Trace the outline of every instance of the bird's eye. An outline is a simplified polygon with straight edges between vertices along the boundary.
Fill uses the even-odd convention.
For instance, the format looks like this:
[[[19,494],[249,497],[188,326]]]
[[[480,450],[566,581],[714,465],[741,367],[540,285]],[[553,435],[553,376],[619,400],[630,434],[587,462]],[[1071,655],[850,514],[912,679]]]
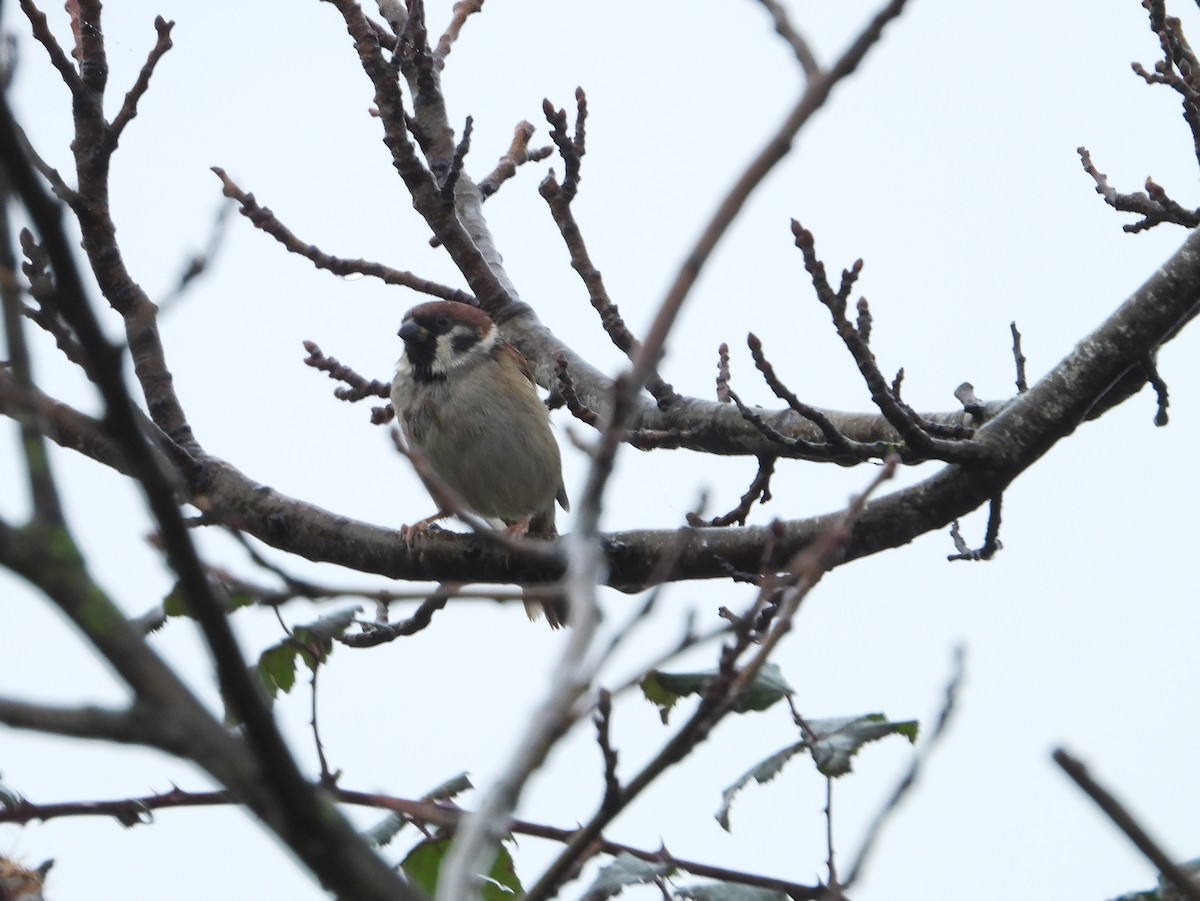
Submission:
[[[439,332],[444,332],[449,331],[451,324],[451,319],[448,315],[443,313],[438,315],[435,321],[435,326]]]

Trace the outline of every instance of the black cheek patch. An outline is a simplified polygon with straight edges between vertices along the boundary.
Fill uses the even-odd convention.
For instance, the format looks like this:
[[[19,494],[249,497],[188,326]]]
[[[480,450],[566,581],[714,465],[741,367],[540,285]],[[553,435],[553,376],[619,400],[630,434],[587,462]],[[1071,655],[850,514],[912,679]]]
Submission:
[[[450,342],[453,350],[459,353],[465,352],[475,345],[479,342],[479,335],[472,331],[465,331],[453,335]]]

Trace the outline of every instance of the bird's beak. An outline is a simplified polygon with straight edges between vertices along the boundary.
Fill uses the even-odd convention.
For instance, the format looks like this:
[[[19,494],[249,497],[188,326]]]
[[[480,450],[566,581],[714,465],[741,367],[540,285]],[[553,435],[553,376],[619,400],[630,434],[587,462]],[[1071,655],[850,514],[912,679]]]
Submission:
[[[397,334],[406,344],[415,343],[423,343],[429,338],[429,331],[413,320],[408,320],[402,324]]]

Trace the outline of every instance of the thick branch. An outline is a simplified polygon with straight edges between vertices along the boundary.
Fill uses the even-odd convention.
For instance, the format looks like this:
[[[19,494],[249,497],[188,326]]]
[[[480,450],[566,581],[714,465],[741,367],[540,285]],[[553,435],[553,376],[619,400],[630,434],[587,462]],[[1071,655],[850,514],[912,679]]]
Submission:
[[[994,463],[988,467],[947,466],[926,481],[876,500],[855,524],[846,557],[847,561],[908,543],[920,535],[946,526],[992,498],[1089,416],[1095,404],[1131,370],[1139,369],[1145,356],[1196,314],[1200,296],[1200,235],[1193,235],[1153,277],[1037,384],[1009,404],[978,431],[975,439],[986,446]],[[222,461],[208,459],[193,488],[209,496],[218,509],[237,510],[247,532],[270,544],[315,560],[324,560],[392,577],[435,581],[532,582],[557,580],[562,574],[559,563],[488,546],[477,538],[442,532],[422,537],[419,555],[409,551],[394,531],[357,523],[262,488]],[[685,541],[672,575],[673,580],[726,577],[729,565],[743,571],[758,571],[769,534],[765,526],[715,530],[699,529]],[[678,548],[674,530],[642,530],[607,534],[604,539],[609,584],[629,590],[646,583],[660,558]],[[778,564],[807,544],[833,520],[827,515],[784,523],[779,532]],[[739,421],[741,414],[727,405],[709,404]]]
[[[995,450],[997,465],[987,470],[948,466],[924,482],[876,500],[857,522],[847,549],[847,561],[905,544],[920,535],[944,527],[988,501],[1093,412],[1097,403],[1132,370],[1140,370],[1145,354],[1178,332],[1196,314],[1200,288],[1200,235],[1194,235],[1125,304],[1034,387],[1018,397],[979,430],[976,438]],[[362,523],[283,495],[257,483],[224,461],[206,456],[191,477],[192,493],[208,498],[216,510],[236,513],[241,529],[270,545],[312,560],[330,562],[399,579],[501,583],[555,581],[562,575],[561,566],[543,557],[525,556],[475,538],[446,532],[423,535],[418,554],[410,551],[393,530]],[[609,584],[629,591],[645,584],[664,555],[678,553],[672,581],[727,577],[730,567],[747,572],[758,571],[769,534],[765,526],[696,531],[680,545],[674,530],[643,530],[611,533],[603,537]],[[832,520],[827,515],[782,524],[777,563],[807,544]],[[69,408],[58,405],[52,408],[60,432],[49,436],[61,444],[88,452],[89,431]],[[712,403],[730,422],[749,429],[730,405]]]

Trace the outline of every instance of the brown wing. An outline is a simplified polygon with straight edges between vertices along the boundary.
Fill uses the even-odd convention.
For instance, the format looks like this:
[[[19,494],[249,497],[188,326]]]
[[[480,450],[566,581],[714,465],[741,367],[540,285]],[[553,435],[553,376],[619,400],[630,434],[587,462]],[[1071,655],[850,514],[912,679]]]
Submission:
[[[517,365],[519,370],[532,385],[537,386],[527,360],[513,344],[502,337],[497,340],[493,350],[493,355],[498,356],[503,354],[509,356]]]
[[[509,356],[517,365],[518,370],[522,373],[536,391],[537,386],[527,360],[513,344],[501,337],[494,346],[493,354],[497,356],[501,354]],[[560,481],[556,495],[556,499],[561,507],[566,511],[570,511],[569,500],[565,488],[561,481],[561,473],[559,474]]]

